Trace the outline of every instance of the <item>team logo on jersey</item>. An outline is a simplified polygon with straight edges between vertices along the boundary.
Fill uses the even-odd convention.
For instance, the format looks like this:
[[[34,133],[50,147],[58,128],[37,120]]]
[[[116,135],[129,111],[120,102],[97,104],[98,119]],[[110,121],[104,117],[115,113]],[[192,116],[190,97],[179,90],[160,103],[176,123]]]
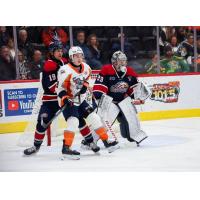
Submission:
[[[129,85],[125,82],[121,81],[112,86],[111,87],[110,91],[114,93],[126,93],[128,89]]]
[[[82,77],[73,77],[73,81],[76,86],[76,89],[81,89],[83,86],[83,82],[84,82]]]
[[[173,103],[178,102],[178,99],[180,91],[180,82],[178,81],[172,81],[174,82],[170,82],[162,84],[154,84],[150,87],[152,87],[152,94],[150,98],[152,100],[158,101],[166,103]]]

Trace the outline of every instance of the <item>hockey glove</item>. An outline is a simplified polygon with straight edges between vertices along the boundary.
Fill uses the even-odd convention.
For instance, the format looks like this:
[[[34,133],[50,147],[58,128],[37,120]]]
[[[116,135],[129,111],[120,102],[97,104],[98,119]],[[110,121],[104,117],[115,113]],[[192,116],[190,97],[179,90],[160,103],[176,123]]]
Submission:
[[[61,105],[62,106],[66,105],[71,107],[72,105],[73,107],[73,102],[67,97],[69,96],[63,96],[61,102],[62,102]]]
[[[80,94],[83,94],[87,91],[87,87],[85,86],[83,86],[80,91]]]
[[[83,84],[83,86],[80,91],[80,94],[84,94],[87,90],[89,86],[89,83],[85,81]]]

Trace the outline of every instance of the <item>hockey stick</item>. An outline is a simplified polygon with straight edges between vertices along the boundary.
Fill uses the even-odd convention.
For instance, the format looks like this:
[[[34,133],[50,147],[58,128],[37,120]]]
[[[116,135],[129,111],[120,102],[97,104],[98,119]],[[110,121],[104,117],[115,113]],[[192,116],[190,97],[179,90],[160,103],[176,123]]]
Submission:
[[[43,116],[41,120],[41,124],[46,130],[50,125],[60,114],[60,112],[61,114],[66,107],[67,105],[66,103],[64,106],[59,109],[51,120],[46,124],[44,123],[43,118],[44,118]]]
[[[47,128],[47,145],[50,146],[51,144],[51,136],[50,132],[51,134],[50,127],[51,123],[64,111],[67,106],[67,104],[66,104],[60,108],[55,114],[53,118],[46,124],[43,119],[45,117],[41,117],[41,124],[46,130]],[[80,101],[76,103],[80,103],[81,101],[80,96],[80,92],[76,92],[78,93],[74,95],[74,98],[78,96],[79,100]]]
[[[43,118],[45,117],[41,116],[41,125],[46,129],[47,141],[47,146],[51,146],[51,128],[50,126],[53,121],[59,116],[61,112],[64,112],[62,111],[66,108],[67,104],[65,104],[62,108],[57,111],[54,116],[47,124],[45,123],[44,122]]]
[[[52,119],[46,124],[44,123],[43,118],[42,116],[42,119],[41,122],[42,120],[41,124],[45,129],[49,127],[49,126],[60,114],[61,113],[64,111],[67,106],[67,104],[66,104],[60,108],[56,113]],[[75,96],[74,94],[74,98],[78,96],[79,96],[79,104],[80,102],[80,93],[78,92]]]

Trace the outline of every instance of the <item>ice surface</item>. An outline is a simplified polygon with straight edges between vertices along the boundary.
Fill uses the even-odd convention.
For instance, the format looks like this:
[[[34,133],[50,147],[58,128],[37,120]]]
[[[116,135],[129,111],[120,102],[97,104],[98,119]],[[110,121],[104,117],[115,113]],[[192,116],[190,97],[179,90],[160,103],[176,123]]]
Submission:
[[[66,160],[62,161],[60,160],[62,144],[62,138],[58,138],[54,140],[52,146],[48,147],[44,144],[36,155],[29,157],[22,156],[24,148],[16,146],[20,133],[4,134],[0,134],[0,171],[78,171],[82,172],[83,171],[97,172],[102,171],[179,171],[200,171],[200,118],[184,118],[182,119],[177,119],[142,122],[142,127],[149,137],[144,141],[142,143],[140,147],[136,147],[136,145],[120,138],[120,149],[111,154],[108,153],[103,147],[102,143],[99,144],[102,149],[99,155],[95,155],[93,152],[80,150],[80,144],[82,137],[76,135],[73,148],[81,151],[81,160]]]

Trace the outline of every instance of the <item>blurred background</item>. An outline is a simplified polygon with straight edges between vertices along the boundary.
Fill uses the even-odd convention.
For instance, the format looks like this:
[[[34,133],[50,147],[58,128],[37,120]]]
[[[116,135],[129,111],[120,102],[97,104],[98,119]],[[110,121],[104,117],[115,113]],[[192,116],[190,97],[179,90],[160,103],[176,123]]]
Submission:
[[[0,81],[13,80],[39,79],[39,74],[42,70],[44,61],[48,58],[48,46],[54,39],[59,39],[63,45],[64,57],[68,58],[68,51],[71,46],[79,46],[83,49],[85,57],[85,62],[94,70],[99,70],[104,65],[110,63],[110,58],[115,51],[120,50],[126,54],[128,59],[128,65],[132,67],[138,74],[162,74],[177,73],[200,72],[200,26],[125,26],[64,26],[60,27],[56,26],[13,26],[0,26]]]

